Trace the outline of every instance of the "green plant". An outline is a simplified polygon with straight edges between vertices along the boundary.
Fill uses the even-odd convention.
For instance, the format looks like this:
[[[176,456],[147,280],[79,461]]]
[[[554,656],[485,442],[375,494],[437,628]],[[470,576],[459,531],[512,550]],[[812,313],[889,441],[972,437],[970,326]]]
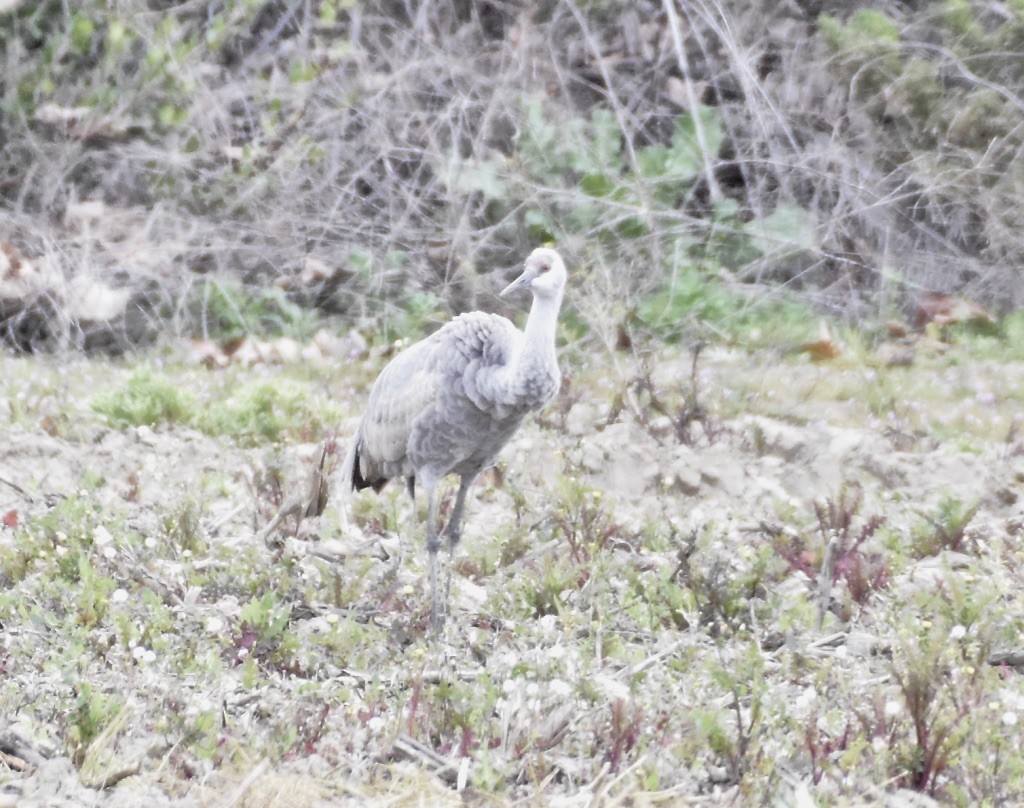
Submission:
[[[898,26],[882,12],[872,9],[863,9],[854,13],[845,24],[829,14],[820,14],[818,24],[830,49],[834,52],[844,72],[860,74],[855,89],[861,98],[871,97],[898,74],[900,69],[900,34]]]
[[[297,675],[301,674],[294,657],[298,644],[297,637],[288,630],[292,617],[291,606],[280,602],[273,592],[267,592],[262,597],[252,599],[243,606],[239,614],[238,624],[231,638],[231,643],[227,657],[236,664],[251,663],[268,669]]]
[[[195,402],[193,397],[168,377],[145,366],[135,369],[121,387],[98,393],[92,400],[92,409],[116,427],[137,426],[186,421],[193,417]]]
[[[561,614],[566,598],[570,592],[577,590],[589,576],[589,572],[564,556],[560,555],[553,558],[547,559],[540,569],[535,569],[532,575],[523,577],[519,597],[526,607],[528,615],[532,618]]]
[[[674,619],[683,619],[689,624],[694,618],[715,638],[747,633],[750,629],[749,620],[765,609],[768,584],[777,578],[779,565],[776,553],[767,545],[745,548],[739,553],[723,551],[724,543],[718,542],[714,526],[709,525],[698,533],[679,537],[678,564],[672,574],[672,580],[683,590],[673,600],[681,611]]]
[[[820,541],[816,542],[801,534],[779,534],[774,537],[774,549],[792,569],[802,571],[810,581],[821,585],[820,575],[828,575],[828,588],[841,581],[845,584],[845,594],[853,604],[862,607],[870,596],[887,585],[890,578],[890,566],[887,557],[879,550],[869,549],[871,542],[886,520],[878,514],[865,518],[861,517],[862,492],[859,487],[844,485],[836,496],[815,502],[813,507]],[[835,606],[850,616],[840,603]]]
[[[196,329],[205,337],[227,342],[238,340],[248,335],[260,337],[288,336],[303,339],[311,335],[315,329],[315,319],[312,313],[289,300],[282,290],[274,288],[251,288],[230,280],[211,280],[206,280],[194,287],[191,298],[186,304],[193,314]]]
[[[67,740],[72,757],[80,766],[83,762],[90,746],[99,739],[124,708],[121,700],[96,689],[88,681],[79,681],[74,685],[75,697],[73,708],[68,718],[70,726],[67,731]]]
[[[959,739],[965,734],[964,721],[972,706],[967,694],[955,694],[951,689],[951,664],[946,638],[932,635],[912,641],[904,647],[902,658],[894,663],[892,673],[900,692],[912,730],[906,741],[899,745],[898,765],[911,788],[934,794],[943,773],[953,764]]]
[[[631,542],[630,538],[623,535],[623,528],[614,522],[603,501],[602,493],[586,485],[576,477],[562,475],[557,481],[556,490],[559,498],[557,508],[553,509],[551,516],[558,537],[567,542],[572,559],[580,564],[590,564],[594,555],[605,549],[613,542],[628,546]]]
[[[340,420],[340,410],[332,403],[313,399],[304,387],[292,382],[280,380],[275,382],[260,382],[242,386],[227,399],[213,402],[197,416],[197,425],[206,433],[232,438],[250,444],[266,441],[278,441],[287,436],[309,441],[320,438],[325,427]]]
[[[97,626],[105,619],[109,608],[109,598],[115,587],[115,582],[110,578],[98,572],[95,566],[87,553],[82,552],[75,554],[77,562],[77,577],[75,581],[77,585],[75,600],[77,608],[76,618],[79,623],[87,627]]]
[[[753,344],[782,344],[805,340],[812,334],[815,322],[811,310],[804,305],[781,296],[757,301],[729,292],[721,277],[722,270],[714,261],[684,259],[655,291],[640,300],[633,315],[638,323],[665,341],[674,342],[695,331],[698,324],[709,330]]]
[[[207,546],[201,521],[202,515],[202,510],[200,506],[195,500],[188,499],[180,502],[166,514],[163,520],[163,531],[171,548],[177,553],[185,553],[199,556],[207,551]]]
[[[767,688],[764,679],[764,658],[756,644],[747,643],[729,664],[716,663],[711,670],[711,675],[717,687],[723,691],[729,703],[723,710],[702,708],[695,711],[693,719],[698,738],[727,771],[732,782],[737,783],[756,765],[761,755],[761,728]]]
[[[934,516],[925,515],[925,523],[913,532],[912,552],[919,558],[935,555],[943,551],[960,552],[964,550],[967,538],[967,529],[980,508],[980,500],[969,504],[965,503],[953,496],[946,494],[941,500]]]

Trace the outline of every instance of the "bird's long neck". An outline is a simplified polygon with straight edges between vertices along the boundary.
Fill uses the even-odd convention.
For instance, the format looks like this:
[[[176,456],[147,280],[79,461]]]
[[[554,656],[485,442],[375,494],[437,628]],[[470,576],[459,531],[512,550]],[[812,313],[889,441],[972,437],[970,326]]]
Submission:
[[[522,379],[541,376],[556,377],[558,373],[557,359],[555,345],[557,322],[562,296],[560,293],[553,297],[535,297],[526,324],[521,350],[515,360],[514,375]]]

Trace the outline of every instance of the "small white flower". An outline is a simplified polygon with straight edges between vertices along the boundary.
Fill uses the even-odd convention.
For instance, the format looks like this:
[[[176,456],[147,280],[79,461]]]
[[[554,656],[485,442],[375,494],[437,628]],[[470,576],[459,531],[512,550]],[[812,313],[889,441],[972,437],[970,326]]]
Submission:
[[[374,716],[368,720],[366,725],[368,729],[374,732],[379,732],[385,727],[385,720],[380,716]]]
[[[554,679],[549,682],[549,689],[552,694],[558,697],[565,697],[571,694],[572,688],[568,683],[560,679]]]
[[[93,532],[93,542],[95,545],[102,546],[110,543],[113,541],[113,537],[109,531],[102,525],[98,525]]]
[[[956,640],[962,639],[967,633],[967,629],[962,625],[958,624],[951,629],[949,635],[951,639]]]
[[[506,679],[503,683],[502,688],[504,692],[508,695],[512,695],[515,691],[517,689],[515,680],[511,679]]]
[[[798,695],[794,701],[794,706],[801,710],[807,709],[812,705],[816,698],[816,690],[812,687],[807,687]]]
[[[129,597],[129,593],[123,588],[118,588],[111,594],[111,602],[115,604],[122,604],[128,601]]]
[[[534,697],[538,694],[539,690],[539,685],[535,682],[530,682],[526,688],[526,694],[530,697]]]
[[[148,663],[155,661],[156,655],[152,650],[143,646],[137,646],[133,649],[132,656],[137,662]]]
[[[1011,711],[1006,711],[1001,715],[1001,720],[1004,726],[1011,727],[1015,726],[1017,724],[1018,720],[1017,714]]]
[[[901,704],[893,699],[885,703],[884,712],[886,718],[893,718],[901,714],[903,709]]]
[[[206,630],[211,633],[219,633],[224,627],[224,621],[217,617],[209,617],[206,622]]]

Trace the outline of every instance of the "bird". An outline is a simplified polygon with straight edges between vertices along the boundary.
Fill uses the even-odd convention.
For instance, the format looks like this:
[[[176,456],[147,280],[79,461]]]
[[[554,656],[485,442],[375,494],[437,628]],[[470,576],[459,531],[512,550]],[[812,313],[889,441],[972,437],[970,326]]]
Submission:
[[[450,588],[451,561],[460,538],[467,494],[481,471],[490,466],[529,414],[542,408],[556,396],[561,380],[556,351],[556,327],[567,278],[566,264],[555,249],[537,248],[526,259],[521,274],[498,294],[502,299],[527,289],[534,296],[524,331],[520,331],[507,317],[475,310],[455,317],[433,334],[401,351],[382,370],[371,389],[367,405],[338,471],[343,495],[368,488],[378,493],[389,480],[403,478],[413,502],[419,486],[427,501],[426,543],[431,601],[430,626],[435,633],[443,628]],[[438,523],[438,485],[451,473],[460,478],[450,518],[442,535]],[[450,548],[447,581],[443,603],[438,587],[438,554],[443,534]],[[321,499],[312,509],[322,511],[324,503]]]

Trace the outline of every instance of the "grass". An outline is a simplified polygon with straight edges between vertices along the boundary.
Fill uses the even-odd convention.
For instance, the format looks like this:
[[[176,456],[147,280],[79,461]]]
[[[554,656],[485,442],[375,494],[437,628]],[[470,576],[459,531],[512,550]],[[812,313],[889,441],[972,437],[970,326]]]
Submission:
[[[193,417],[196,406],[193,397],[179,388],[171,379],[148,368],[135,369],[122,386],[99,394],[93,398],[92,407],[112,425],[121,428],[132,426],[151,426],[168,423],[185,423]]]
[[[232,439],[247,445],[291,439],[308,442],[318,440],[341,421],[342,410],[330,400],[311,394],[308,386],[287,379],[238,381],[233,375],[211,381],[203,398],[184,392],[169,375],[144,368],[132,372],[121,385],[99,393],[92,398],[91,408],[110,425],[118,428],[163,425],[191,426],[207,434]]]
[[[698,364],[701,403],[721,429],[687,450],[726,479],[725,465],[738,462],[745,483],[734,490],[701,476],[697,493],[666,489],[644,463],[659,467],[675,456],[675,433],[637,425],[640,461],[606,443],[616,433],[594,426],[579,438],[553,417],[545,428],[530,423],[502,456],[501,482],[483,485],[471,505],[453,587],[455,614],[446,643],[427,642],[425,564],[419,522],[399,489],[354,498],[349,529],[332,508],[318,529],[320,542],[288,539],[269,548],[257,537],[271,498],[299,487],[306,471],[297,445],[337,426],[346,405],[306,368],[208,371],[166,357],[143,372],[84,362],[70,371],[8,360],[6,386],[24,391],[6,428],[13,435],[60,411],[76,415],[72,432],[48,438],[75,491],[53,498],[43,472],[26,500],[2,487],[0,509],[17,509],[17,527],[0,530],[0,619],[9,633],[0,666],[30,690],[0,686],[0,715],[76,760],[83,780],[94,783],[132,763],[139,747],[151,750],[139,777],[160,787],[221,800],[210,771],[235,785],[254,771],[250,789],[279,787],[252,763],[265,758],[282,780],[316,766],[309,788],[336,797],[357,792],[369,804],[414,789],[448,800],[465,765],[468,787],[495,804],[576,794],[605,782],[610,797],[657,800],[717,790],[730,800],[759,801],[777,793],[775,761],[788,759],[816,800],[861,800],[882,782],[969,804],[994,795],[1010,803],[1024,795],[1024,770],[1014,761],[1014,727],[1024,695],[1016,673],[987,665],[989,653],[1013,647],[1023,566],[983,477],[942,471],[983,465],[1006,450],[999,430],[971,432],[969,453],[953,420],[948,439],[927,432],[899,450],[882,443],[894,403],[930,424],[967,384],[1012,375],[993,359],[977,359],[962,346],[907,368],[859,368],[851,355],[826,363],[711,347]],[[641,462],[631,473],[651,480],[643,499],[621,496],[572,461],[586,443],[603,447],[607,464]],[[571,367],[576,394],[567,408],[609,413],[619,392],[608,369]],[[669,412],[685,403],[691,358],[668,348],[649,381]],[[857,432],[868,453],[836,464],[857,488],[813,483],[830,454],[831,428]],[[840,540],[828,626],[817,632],[817,579],[825,542],[833,535]],[[803,449],[791,456],[744,425],[750,413],[784,419]],[[913,473],[885,484],[865,469],[900,456],[914,457]],[[90,400],[47,391],[88,389],[100,377],[110,386]],[[105,424],[103,441],[118,441],[109,453],[79,437]],[[156,424],[148,444],[131,438],[132,426]],[[372,373],[351,382],[361,397]],[[555,454],[565,470],[544,472]]]

